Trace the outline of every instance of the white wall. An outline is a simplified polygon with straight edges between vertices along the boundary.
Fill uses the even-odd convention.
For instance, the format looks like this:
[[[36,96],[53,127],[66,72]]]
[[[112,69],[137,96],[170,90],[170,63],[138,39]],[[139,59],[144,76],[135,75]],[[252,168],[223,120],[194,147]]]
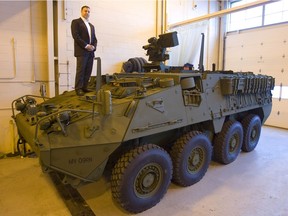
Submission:
[[[177,27],[169,29],[172,31],[177,31],[179,40],[179,46],[171,49],[169,64],[172,65],[182,65],[188,62],[194,64],[194,68],[197,69],[198,67],[200,50],[201,38],[201,33],[205,34],[204,62],[204,69],[211,69],[213,63],[215,63],[217,68],[222,67],[218,65],[219,59],[219,49],[218,45],[219,41],[219,18],[214,18],[212,19],[203,21]],[[181,0],[177,1],[173,0],[167,0],[167,21],[168,25],[187,20],[197,17],[213,13],[219,10],[219,2],[215,0],[208,1],[194,0]]]
[[[148,38],[155,36],[156,22],[156,1],[152,0],[105,0],[99,1],[66,1],[66,2],[67,20],[59,19],[59,27],[58,38],[60,39],[59,44],[59,51],[60,73],[64,75],[60,79],[60,84],[65,88],[60,88],[60,92],[67,89],[71,90],[74,86],[75,69],[76,60],[73,54],[73,39],[71,35],[70,27],[72,19],[80,18],[80,7],[87,4],[90,8],[90,22],[95,26],[98,43],[97,50],[94,56],[101,57],[102,65],[102,74],[110,74],[121,71],[122,63],[133,57],[142,57],[146,58],[145,51],[141,47],[147,43]],[[96,63],[93,69],[93,75],[96,75]],[[64,74],[69,70],[70,76]],[[66,44],[66,47],[60,46],[60,44]],[[66,64],[64,63],[69,62],[68,69]],[[59,9],[60,13],[64,9]],[[61,3],[59,7],[64,6]],[[67,84],[67,80],[71,81]]]
[[[167,24],[171,24],[179,22],[201,16],[205,15],[209,12],[214,12],[215,9],[213,5],[219,4],[217,0],[167,0]]]
[[[98,42],[98,47],[96,55],[102,57],[102,74],[117,72],[120,71],[122,63],[132,57],[145,57],[145,52],[141,47],[147,43],[148,38],[155,35],[156,23],[155,19],[156,3],[154,0],[120,0],[74,1],[65,0],[67,1],[58,1],[58,20],[54,23],[53,20],[53,1],[0,1],[0,97],[1,101],[0,110],[0,135],[1,139],[0,148],[0,152],[11,152],[12,147],[14,147],[12,130],[10,123],[12,113],[11,108],[11,102],[15,99],[26,94],[32,94],[39,95],[40,83],[45,82],[48,88],[48,95],[54,96],[54,90],[53,88],[55,80],[54,76],[53,43],[53,25],[58,22],[58,33],[55,33],[58,38],[58,59],[60,76],[60,92],[73,89],[75,73],[75,58],[73,55],[73,41],[70,28],[71,20],[80,16],[80,9],[82,5],[88,5],[91,9],[90,21],[95,25]],[[67,16],[64,20],[64,12]],[[14,140],[18,141],[16,135]]]
[[[10,122],[12,113],[11,108],[11,101],[26,94],[35,94],[39,95],[40,82],[48,82],[49,78],[48,73],[47,57],[46,18],[46,3],[41,1],[36,2],[34,1],[0,1],[0,84],[0,97],[1,101],[0,110],[0,135],[1,139],[0,148],[0,152],[10,152],[12,148],[13,140],[14,135],[11,128]]]

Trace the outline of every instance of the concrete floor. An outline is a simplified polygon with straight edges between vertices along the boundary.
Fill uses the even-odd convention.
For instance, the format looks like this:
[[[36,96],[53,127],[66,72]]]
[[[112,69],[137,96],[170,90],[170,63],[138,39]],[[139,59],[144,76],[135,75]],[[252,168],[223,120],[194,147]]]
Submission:
[[[196,184],[190,187],[184,188],[171,184],[167,193],[157,206],[137,215],[178,216],[227,216],[288,216],[288,130],[279,129],[267,127],[263,127],[260,140],[256,149],[249,153],[241,153],[238,157],[236,161],[228,165],[222,165],[212,162],[206,174],[202,180]],[[15,157],[11,158],[0,159],[0,215],[10,216],[19,215],[24,216],[43,215],[64,216],[70,214],[48,175],[43,174],[36,158],[25,158]],[[78,190],[96,215],[100,216],[129,215],[118,207],[112,200],[108,182],[102,181],[84,186]]]

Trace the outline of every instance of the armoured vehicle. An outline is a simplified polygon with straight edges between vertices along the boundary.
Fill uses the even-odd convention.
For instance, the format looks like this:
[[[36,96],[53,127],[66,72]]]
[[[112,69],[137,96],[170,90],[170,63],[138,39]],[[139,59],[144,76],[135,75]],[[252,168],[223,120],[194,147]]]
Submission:
[[[169,58],[165,51],[167,47],[172,47],[178,45],[177,32],[170,32],[148,40],[149,44],[143,47],[152,62],[144,65],[145,73],[116,73],[112,75],[104,75],[98,74],[91,85],[95,87],[94,91],[82,96],[77,96],[74,91],[65,92],[58,96],[51,98],[28,95],[15,99],[12,103],[13,117],[16,123],[20,137],[18,143],[28,143],[37,154],[44,171],[54,170],[60,173],[63,178],[63,182],[75,186],[99,180],[105,171],[111,175],[111,189],[113,198],[127,211],[135,213],[142,212],[156,205],[165,194],[171,181],[181,186],[189,186],[199,181],[205,174],[212,158],[220,163],[229,164],[236,159],[240,151],[249,152],[255,148],[259,140],[262,125],[269,116],[272,106],[272,96],[271,91],[274,86],[274,78],[266,75],[257,75],[251,72],[243,72],[204,70],[203,63],[203,42],[201,48],[201,53],[198,70],[185,70],[181,67],[165,66],[163,62]]]

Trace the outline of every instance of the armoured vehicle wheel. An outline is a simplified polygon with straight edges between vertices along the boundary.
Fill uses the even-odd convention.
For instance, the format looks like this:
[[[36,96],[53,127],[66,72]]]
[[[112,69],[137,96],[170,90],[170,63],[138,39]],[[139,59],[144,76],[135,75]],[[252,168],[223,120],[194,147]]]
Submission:
[[[260,118],[258,115],[254,115],[252,114],[243,119],[242,123],[244,132],[244,137],[242,146],[242,150],[246,152],[250,152],[250,151],[254,150],[258,143],[260,137],[261,131],[261,126],[262,126]]]
[[[241,123],[237,121],[230,121],[232,120],[225,122],[221,132],[220,133],[216,135],[214,145],[214,156],[215,160],[219,162],[224,164],[228,164],[234,161],[237,157],[241,149],[241,148],[243,141],[243,129]]]
[[[208,137],[201,133],[202,132],[195,131],[185,134],[179,138],[173,146],[171,151],[171,155],[173,164],[173,176],[172,180],[177,184],[183,186],[189,186],[196,183],[196,182],[200,181],[205,174],[211,161],[212,147],[211,143]]]
[[[146,210],[157,204],[166,192],[171,181],[172,175],[172,162],[170,156],[165,150],[154,144],[147,144],[131,150],[120,157],[120,158],[113,169],[112,174],[111,185],[112,195],[115,200],[126,210],[133,213],[138,213]]]

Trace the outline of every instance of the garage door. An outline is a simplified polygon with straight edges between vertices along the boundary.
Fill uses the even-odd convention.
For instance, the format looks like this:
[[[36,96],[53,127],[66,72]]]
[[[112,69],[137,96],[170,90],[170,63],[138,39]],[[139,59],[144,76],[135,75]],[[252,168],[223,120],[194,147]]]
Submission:
[[[288,129],[288,109],[287,111],[288,103],[288,24],[280,24],[282,25],[277,25],[228,33],[225,40],[225,60],[224,64],[225,70],[242,71],[251,71],[257,74],[265,74],[275,77],[275,88],[273,92],[273,105],[272,112],[265,125],[269,125]]]

